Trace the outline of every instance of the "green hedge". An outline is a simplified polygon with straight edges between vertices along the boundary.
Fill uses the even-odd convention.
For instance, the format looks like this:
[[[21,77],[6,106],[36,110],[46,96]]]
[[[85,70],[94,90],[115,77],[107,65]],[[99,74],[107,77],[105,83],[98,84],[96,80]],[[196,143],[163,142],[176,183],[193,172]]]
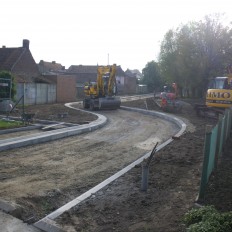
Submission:
[[[185,215],[183,220],[185,224],[187,227],[187,232],[231,232],[232,230],[232,211],[223,213],[219,213],[214,207],[215,206],[206,206],[196,209],[192,209],[188,212]]]

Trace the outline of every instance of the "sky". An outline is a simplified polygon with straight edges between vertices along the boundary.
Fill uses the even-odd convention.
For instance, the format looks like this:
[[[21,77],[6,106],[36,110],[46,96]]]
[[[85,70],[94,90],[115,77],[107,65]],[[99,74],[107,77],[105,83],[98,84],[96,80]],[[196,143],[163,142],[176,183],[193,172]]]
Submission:
[[[9,47],[21,47],[23,39],[28,39],[30,42],[30,50],[37,64],[41,60],[60,63],[67,68],[73,65],[103,65],[114,64],[121,65],[124,71],[128,68],[142,70],[148,62],[153,60],[157,61],[161,43],[166,32],[170,29],[175,29],[182,24],[192,21],[200,21],[207,15],[218,13],[225,13],[224,17],[227,22],[232,21],[232,16],[231,12],[232,0],[119,0],[1,0],[0,31],[0,47],[4,46]]]

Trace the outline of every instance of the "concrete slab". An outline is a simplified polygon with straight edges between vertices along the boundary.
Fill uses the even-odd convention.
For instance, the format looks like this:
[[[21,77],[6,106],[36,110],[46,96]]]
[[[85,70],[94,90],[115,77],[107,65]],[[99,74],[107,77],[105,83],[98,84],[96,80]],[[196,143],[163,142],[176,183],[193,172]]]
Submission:
[[[36,227],[42,229],[43,231],[54,232],[65,232],[56,222],[48,218],[45,218],[39,221],[34,224],[35,226]]]
[[[8,214],[3,212],[4,211],[0,211],[0,231],[3,232],[41,232],[41,230],[31,225],[29,225],[18,219]]]

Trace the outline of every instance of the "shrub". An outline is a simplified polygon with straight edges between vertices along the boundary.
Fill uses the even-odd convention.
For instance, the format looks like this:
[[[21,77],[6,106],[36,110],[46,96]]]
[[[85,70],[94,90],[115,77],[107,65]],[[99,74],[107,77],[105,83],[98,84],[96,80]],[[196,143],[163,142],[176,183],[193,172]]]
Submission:
[[[185,215],[183,219],[184,222],[188,228],[187,229],[188,232],[231,232],[232,230],[232,212],[220,213],[212,206],[207,206],[196,209],[192,209],[188,212]]]
[[[16,83],[14,75],[7,71],[0,71],[0,80],[7,83],[11,83],[11,86],[5,86],[7,87],[1,86],[0,91],[0,98],[9,98],[13,100],[15,100],[16,94]],[[7,82],[8,79],[11,82]]]
[[[209,214],[215,213],[217,212],[216,209],[212,206],[204,206],[206,207],[202,207],[197,209],[194,208],[190,210],[190,211],[185,214],[184,219],[184,223],[188,226],[192,224],[197,223],[201,221],[202,221],[203,217],[205,216],[205,217]]]

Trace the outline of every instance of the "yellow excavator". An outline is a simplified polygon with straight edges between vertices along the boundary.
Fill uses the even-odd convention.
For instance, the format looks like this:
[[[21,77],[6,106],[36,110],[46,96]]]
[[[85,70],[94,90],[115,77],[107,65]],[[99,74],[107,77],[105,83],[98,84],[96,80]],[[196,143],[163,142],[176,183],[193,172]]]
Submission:
[[[196,110],[198,115],[203,116],[213,116],[218,117],[219,114],[223,114],[225,109],[231,107],[232,107],[232,72],[231,68],[228,68],[228,75],[223,77],[216,77],[210,80],[208,85],[205,102],[205,105],[196,104],[195,107]]]
[[[213,79],[209,82],[209,84],[206,97],[206,106],[211,107],[224,108],[222,109],[227,108],[232,106],[232,75],[228,75],[227,77],[217,77]]]
[[[93,110],[91,111],[98,109],[116,109],[120,108],[121,102],[120,98],[116,96],[117,92],[116,77],[116,64],[112,64],[114,65],[102,66],[98,66],[97,69],[97,78],[96,82],[89,82],[85,83],[84,88],[85,97],[83,101],[83,108]]]

